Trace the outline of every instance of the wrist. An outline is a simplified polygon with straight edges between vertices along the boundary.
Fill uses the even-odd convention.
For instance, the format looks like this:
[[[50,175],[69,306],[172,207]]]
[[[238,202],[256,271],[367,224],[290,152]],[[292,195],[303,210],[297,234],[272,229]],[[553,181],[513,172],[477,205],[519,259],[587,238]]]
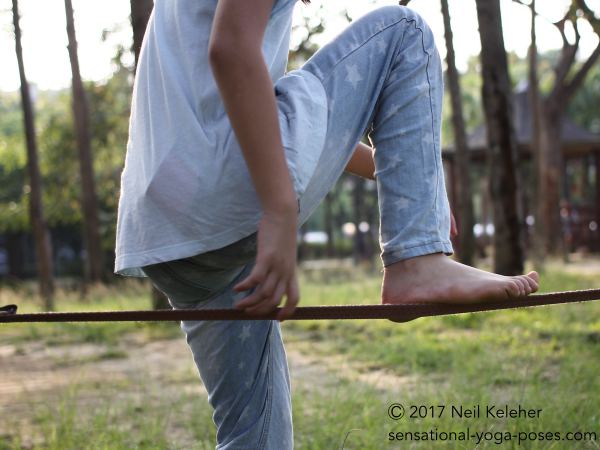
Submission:
[[[299,211],[299,200],[296,198],[295,193],[291,195],[279,196],[269,199],[263,203],[263,208],[265,213],[282,214],[288,214],[292,213],[297,214]]]

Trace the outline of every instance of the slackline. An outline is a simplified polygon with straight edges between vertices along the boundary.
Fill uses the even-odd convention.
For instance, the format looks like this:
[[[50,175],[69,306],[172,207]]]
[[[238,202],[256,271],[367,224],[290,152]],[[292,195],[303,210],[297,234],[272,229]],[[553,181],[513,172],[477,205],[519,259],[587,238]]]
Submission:
[[[592,289],[541,294],[536,294],[510,300],[471,304],[407,304],[397,305],[383,304],[298,307],[290,318],[284,320],[316,320],[333,319],[337,320],[360,319],[387,319],[396,322],[407,322],[422,317],[448,315],[509,309],[600,300],[600,289]],[[231,309],[195,309],[77,312],[49,312],[17,314],[17,305],[8,305],[0,308],[0,323],[37,322],[96,322],[131,321],[172,321],[195,320],[275,320],[280,307],[268,314],[250,315],[241,310]]]

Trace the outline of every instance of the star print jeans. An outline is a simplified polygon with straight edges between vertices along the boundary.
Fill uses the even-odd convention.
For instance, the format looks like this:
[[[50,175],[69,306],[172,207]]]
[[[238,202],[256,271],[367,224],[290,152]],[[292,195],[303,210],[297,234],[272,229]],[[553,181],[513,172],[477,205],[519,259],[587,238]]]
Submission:
[[[453,253],[449,238],[450,216],[440,152],[441,113],[443,86],[440,60],[430,28],[415,12],[403,7],[391,6],[377,9],[354,22],[336,38],[310,58],[294,76],[317,78],[327,93],[328,114],[326,139],[314,173],[299,199],[299,226],[305,222],[341,175],[361,137],[367,132],[375,151],[374,155],[380,214],[380,241],[383,264],[388,265],[407,258],[438,252]],[[181,325],[214,410],[213,419],[216,426],[217,449],[268,449],[285,450],[293,448],[290,377],[279,323],[275,321],[183,321]],[[203,309],[230,308],[253,291],[235,292],[233,286],[249,275],[255,263],[257,234],[255,233],[226,247],[189,258],[148,266],[143,269],[154,284],[168,296],[173,307]]]

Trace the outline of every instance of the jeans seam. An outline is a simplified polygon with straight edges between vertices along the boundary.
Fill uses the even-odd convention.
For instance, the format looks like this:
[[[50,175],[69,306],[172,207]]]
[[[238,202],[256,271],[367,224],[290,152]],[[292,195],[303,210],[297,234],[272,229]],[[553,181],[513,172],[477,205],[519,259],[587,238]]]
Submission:
[[[267,377],[267,402],[264,422],[259,441],[258,448],[260,450],[264,449],[266,445],[271,415],[272,411],[273,395],[271,362],[272,356],[272,340],[273,322],[271,322],[268,334],[268,347],[267,370],[266,369]]]
[[[427,50],[424,41],[424,32],[415,19],[412,19],[407,22],[412,22],[416,30],[420,31],[422,48],[425,55],[427,55],[427,62],[425,70],[428,86],[431,120],[431,129],[433,141],[433,152],[434,150],[433,158],[435,166],[436,176],[436,181],[434,198],[434,202],[435,207],[434,214],[436,222],[436,228],[438,235],[438,241],[443,242],[443,240],[439,233],[440,233],[440,224],[438,212],[438,197],[440,178],[440,168],[438,162],[438,157],[439,149],[436,143],[435,134],[436,136],[435,117],[432,94],[432,85],[430,75],[430,64],[432,55]],[[403,40],[401,46],[398,48],[402,48]]]
[[[321,81],[324,86],[326,83],[333,74],[338,65],[342,63],[346,59],[359,50],[375,37],[384,31],[393,26],[398,24],[403,21],[415,21],[414,19],[410,19],[410,20],[404,17],[392,23],[391,23],[373,34],[367,39],[362,43],[354,49],[349,52],[341,58],[335,63],[331,69],[329,74]],[[400,43],[402,45],[404,38],[404,33],[402,39]]]
[[[427,56],[427,62],[425,70],[428,84],[429,98],[431,118],[431,129],[433,141],[434,151],[433,159],[435,164],[436,176],[436,181],[434,199],[435,210],[434,214],[436,222],[436,228],[438,235],[438,241],[444,241],[440,235],[440,224],[438,212],[438,197],[440,178],[440,168],[438,162],[438,155],[439,149],[437,146],[435,136],[435,116],[433,104],[430,74],[430,64],[432,55],[427,52],[424,41],[424,33],[422,28],[416,25],[416,21],[414,21],[415,25],[415,29],[419,30],[421,37],[422,50]]]

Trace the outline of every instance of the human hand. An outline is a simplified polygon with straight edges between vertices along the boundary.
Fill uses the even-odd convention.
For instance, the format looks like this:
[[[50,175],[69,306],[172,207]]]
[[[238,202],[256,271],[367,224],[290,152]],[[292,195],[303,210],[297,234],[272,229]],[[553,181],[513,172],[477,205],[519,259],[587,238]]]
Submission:
[[[453,213],[451,210],[451,220],[450,239],[451,239],[455,238],[458,234],[458,231],[456,221]]]
[[[297,250],[296,241],[297,211],[294,209],[283,212],[269,212],[265,211],[259,225],[257,237],[258,241],[256,261],[255,265],[249,276],[234,286],[235,291],[244,291],[259,286],[254,292],[237,303],[234,307],[244,310],[250,314],[264,314],[272,311],[279,305],[284,294],[287,298],[285,305],[277,316],[277,320],[283,320],[289,318],[294,311],[299,301],[299,290],[296,271],[296,254]]]

